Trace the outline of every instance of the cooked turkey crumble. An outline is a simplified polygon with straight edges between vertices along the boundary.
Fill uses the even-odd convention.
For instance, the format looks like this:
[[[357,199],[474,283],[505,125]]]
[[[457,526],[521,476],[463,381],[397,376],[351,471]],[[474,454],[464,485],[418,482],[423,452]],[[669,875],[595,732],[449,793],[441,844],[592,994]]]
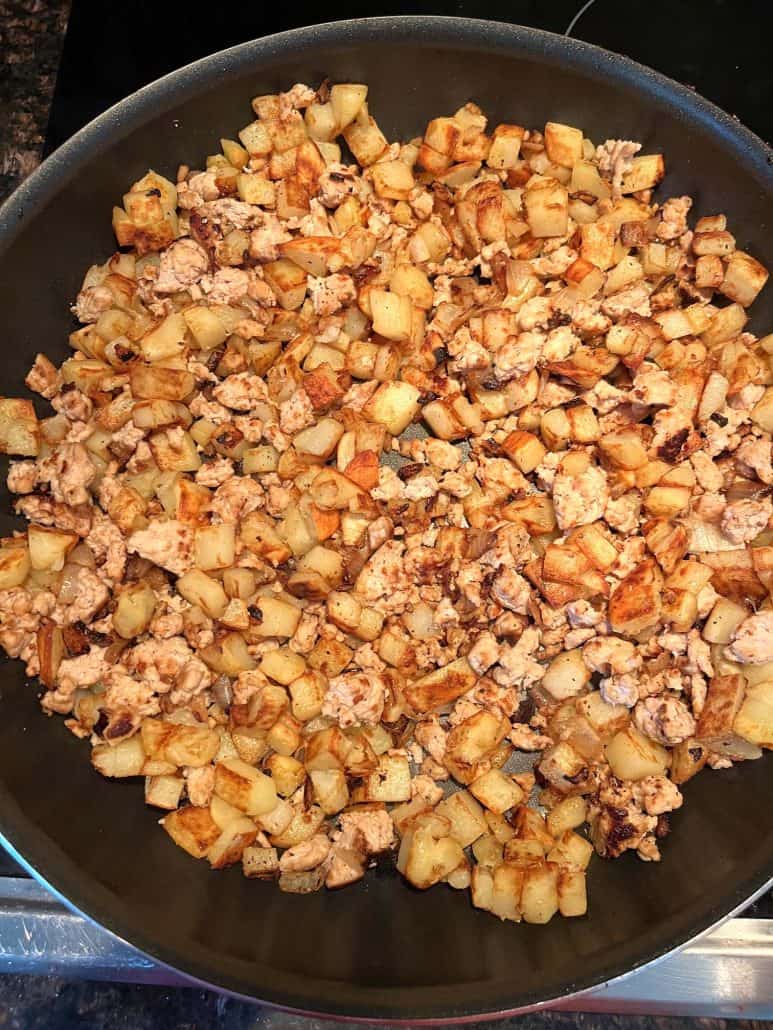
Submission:
[[[503,918],[536,922],[586,913],[585,870],[592,853],[656,861],[683,783],[702,769],[760,757],[773,743],[773,386],[773,340],[747,331],[747,311],[768,278],[765,268],[738,247],[721,213],[690,221],[691,197],[656,198],[665,162],[630,140],[593,143],[577,128],[550,122],[540,132],[488,121],[474,103],[430,122],[422,138],[389,144],[367,109],[365,85],[298,86],[252,100],[255,119],[198,171],[181,166],[174,182],[150,170],[112,212],[119,252],[89,269],[73,307],[72,356],[58,368],[39,353],[25,382],[55,410],[40,421],[29,400],[0,399],[0,450],[14,456],[7,483],[29,525],[0,548],[0,644],[43,684],[42,706],[91,744],[93,766],[106,777],[144,776],[146,802],[166,812],[161,824],[176,844],[218,869],[241,860],[246,876],[278,878],[281,889],[302,892],[356,883],[379,854],[397,849],[397,869],[415,886],[471,887],[473,904]],[[517,753],[537,755],[533,775],[511,771]]]

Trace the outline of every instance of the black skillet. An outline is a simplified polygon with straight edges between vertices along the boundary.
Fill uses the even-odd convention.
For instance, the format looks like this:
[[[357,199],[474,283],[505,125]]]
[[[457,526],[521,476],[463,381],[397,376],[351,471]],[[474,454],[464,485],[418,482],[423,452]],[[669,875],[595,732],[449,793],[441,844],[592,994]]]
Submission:
[[[409,889],[391,869],[380,868],[355,888],[296,897],[242,877],[239,868],[217,873],[187,857],[156,825],[157,814],[143,805],[141,784],[107,782],[90,769],[86,746],[38,710],[36,685],[26,683],[19,663],[4,663],[0,712],[0,832],[17,855],[67,902],[155,958],[207,983],[291,1009],[391,1021],[473,1017],[535,1006],[608,981],[662,956],[721,919],[763,888],[773,875],[773,764],[767,759],[699,777],[686,787],[686,807],[675,815],[661,865],[646,865],[632,857],[591,864],[589,917],[540,927],[508,924],[471,909],[467,896],[441,887],[423,894]],[[72,324],[68,309],[86,267],[111,253],[110,207],[149,166],[172,176],[179,161],[194,163],[250,120],[249,97],[325,78],[369,83],[371,108],[389,139],[415,136],[431,116],[450,112],[471,97],[496,121],[541,126],[548,118],[578,125],[592,138],[629,137],[667,155],[667,191],[693,195],[698,213],[726,212],[740,245],[773,267],[771,152],[738,122],[681,86],[623,58],[574,40],[502,24],[434,17],[359,20],[313,27],[253,41],[189,65],[138,92],[87,126],[49,158],[0,211],[0,313],[4,342],[3,392],[15,396],[37,349],[63,358]],[[773,289],[757,303],[752,327],[761,332],[773,324]],[[16,522],[4,515],[4,533]]]

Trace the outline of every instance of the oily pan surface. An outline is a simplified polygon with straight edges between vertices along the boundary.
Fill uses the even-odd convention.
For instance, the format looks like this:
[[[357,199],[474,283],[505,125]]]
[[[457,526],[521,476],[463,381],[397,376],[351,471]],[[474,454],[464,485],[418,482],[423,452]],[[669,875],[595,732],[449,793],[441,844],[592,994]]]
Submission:
[[[343,894],[282,895],[271,885],[244,880],[237,868],[214,874],[202,863],[195,864],[154,825],[158,815],[142,804],[142,784],[107,782],[90,768],[81,745],[56,720],[40,718],[35,689],[24,682],[22,666],[6,660],[3,664],[0,733],[0,829],[30,863],[76,905],[161,959],[230,989],[301,1009],[393,1018],[473,1014],[532,1004],[614,976],[677,945],[740,903],[773,872],[773,817],[766,802],[773,777],[769,758],[696,779],[685,787],[685,808],[675,815],[661,865],[643,865],[630,855],[616,862],[595,861],[589,871],[590,915],[580,921],[556,921],[546,927],[512,926],[473,911],[466,897],[446,889],[418,894],[386,865]],[[601,58],[582,71],[548,54],[549,63],[487,51],[498,27],[466,28],[479,42],[453,45],[454,23],[440,24],[427,47],[421,28],[404,25],[388,41],[337,43],[313,29],[320,42],[273,56],[256,43],[225,67],[215,63],[178,107],[170,96],[155,99],[145,125],[111,145],[107,140],[130,131],[130,119],[111,117],[98,153],[83,169],[73,160],[47,174],[71,179],[44,210],[31,210],[10,251],[0,239],[0,295],[6,332],[2,391],[18,397],[24,375],[38,349],[61,361],[72,324],[68,311],[85,266],[111,253],[110,206],[149,166],[172,177],[178,161],[202,159],[216,137],[233,134],[249,117],[246,97],[325,77],[369,83],[376,117],[389,139],[406,138],[421,130],[429,117],[474,99],[496,120],[539,126],[549,117],[580,126],[592,139],[625,136],[666,154],[669,195],[691,194],[696,215],[725,211],[741,247],[769,266],[773,261],[770,232],[771,178],[753,174],[721,125],[703,126],[645,93],[649,85],[610,87]],[[752,329],[769,324],[773,299],[769,289],[752,309]],[[544,48],[544,37],[528,33],[536,51]],[[3,513],[3,532],[20,522]],[[4,485],[2,512],[10,510]]]

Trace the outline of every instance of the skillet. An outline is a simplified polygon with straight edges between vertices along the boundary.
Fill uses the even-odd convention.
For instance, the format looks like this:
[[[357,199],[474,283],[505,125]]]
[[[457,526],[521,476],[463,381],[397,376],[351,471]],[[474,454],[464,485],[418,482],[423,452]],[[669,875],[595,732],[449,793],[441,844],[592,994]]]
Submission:
[[[405,885],[387,863],[347,891],[300,896],[279,893],[273,885],[245,880],[237,867],[217,874],[188,858],[155,824],[159,814],[143,806],[141,782],[106,782],[91,769],[84,745],[39,712],[36,685],[26,682],[21,665],[5,660],[0,677],[0,834],[12,851],[63,900],[153,957],[207,984],[294,1010],[392,1022],[468,1018],[536,1007],[628,973],[687,942],[761,891],[773,876],[773,764],[767,759],[699,777],[685,786],[686,807],[675,815],[660,865],[643,864],[630,855],[614,862],[593,861],[589,871],[590,914],[581,920],[555,920],[546,927],[507,924],[472,909],[465,895],[440,888],[422,894]],[[113,252],[110,207],[149,167],[172,177],[179,161],[195,162],[250,120],[249,97],[325,78],[369,83],[371,107],[388,139],[407,138],[422,130],[428,119],[474,99],[492,119],[540,127],[548,118],[581,126],[590,138],[629,137],[667,155],[667,192],[694,196],[697,215],[725,212],[741,247],[773,267],[773,157],[764,144],[733,119],[690,91],[623,58],[578,41],[505,24],[437,17],[361,19],[306,28],[243,44],[185,67],[136,93],[87,126],[50,157],[0,210],[0,310],[4,335],[2,393],[23,396],[22,380],[38,349],[63,359],[72,322],[67,311],[87,266]],[[773,289],[756,302],[751,328],[762,333],[773,323]],[[6,534],[18,521],[3,513],[0,529]],[[3,486],[0,510],[7,513],[10,502]]]

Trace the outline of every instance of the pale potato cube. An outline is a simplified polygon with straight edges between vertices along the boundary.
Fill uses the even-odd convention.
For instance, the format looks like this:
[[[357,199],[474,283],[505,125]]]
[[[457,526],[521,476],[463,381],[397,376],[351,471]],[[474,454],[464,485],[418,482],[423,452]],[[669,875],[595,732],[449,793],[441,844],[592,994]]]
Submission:
[[[632,780],[637,781],[651,775],[663,775],[668,767],[668,752],[660,745],[641,734],[636,727],[629,725],[626,730],[619,732],[605,748],[606,757],[615,776],[622,780]]]
[[[235,538],[236,526],[224,523],[198,527],[196,531],[194,550],[194,562],[197,568],[206,571],[226,568],[234,564],[235,556]]]
[[[575,829],[586,821],[587,813],[587,804],[584,798],[577,796],[571,796],[565,798],[549,811],[546,818],[546,827],[553,837],[558,838],[567,830]]]
[[[490,149],[486,160],[489,167],[498,169],[507,170],[515,167],[520,157],[520,147],[526,130],[520,126],[508,124],[499,124],[494,131]]]
[[[261,637],[271,637],[288,638],[294,635],[301,617],[301,609],[295,605],[278,597],[267,596],[257,598],[254,603],[261,613],[261,620],[254,628],[255,633]]]
[[[369,292],[369,298],[372,314],[373,328],[375,332],[386,339],[401,342],[407,341],[411,334],[413,308],[410,297],[403,296],[379,289],[375,289]]]
[[[177,809],[182,793],[184,782],[181,777],[173,775],[157,775],[155,776],[146,776],[145,783],[145,801],[147,805],[171,811]]]
[[[314,836],[322,825],[325,817],[323,811],[317,805],[306,809],[299,807],[294,808],[293,816],[287,827],[280,833],[272,835],[271,842],[275,846],[283,848],[292,847]]]
[[[535,238],[543,238],[562,235],[566,233],[568,225],[568,193],[566,187],[553,178],[541,178],[524,191],[523,202],[530,231]]]
[[[284,798],[291,796],[304,782],[307,774],[302,763],[293,757],[274,754],[267,759],[265,766],[271,776],[278,794]]]
[[[473,781],[469,787],[469,792],[490,811],[501,814],[513,808],[525,800],[525,794],[519,785],[499,769],[492,769]]]
[[[720,597],[716,602],[705,622],[702,632],[703,638],[711,644],[729,644],[735,632],[742,622],[748,617],[749,613],[746,607],[728,598]]]
[[[141,739],[135,735],[116,744],[100,744],[93,748],[91,755],[92,765],[104,776],[110,778],[121,778],[141,775],[145,759],[145,752]]]
[[[381,383],[362,409],[363,417],[383,425],[395,436],[400,435],[408,426],[418,411],[420,391],[410,383],[399,381]],[[406,302],[410,305],[408,298],[398,298]],[[395,297],[393,293],[384,296]]]
[[[332,769],[334,770],[315,770],[309,773],[314,791],[315,800],[327,817],[336,814],[346,807],[349,802],[349,792],[345,775],[342,770]]]
[[[397,868],[414,887],[424,890],[441,881],[465,862],[464,853],[459,843],[450,836],[436,837],[429,828],[418,828],[407,832],[403,838],[398,856]]]
[[[523,920],[529,923],[543,924],[548,922],[559,909],[558,882],[558,868],[551,863],[547,862],[542,864],[530,867],[525,870],[520,902]]]
[[[330,92],[330,103],[336,130],[340,132],[353,122],[360,113],[367,98],[368,88],[365,84],[345,83],[340,83],[332,86]]]
[[[63,568],[67,554],[74,548],[78,541],[76,534],[47,527],[31,524],[28,529],[29,562],[33,570],[48,572],[58,571]]]
[[[209,617],[217,620],[224,612],[228,603],[228,598],[221,584],[199,569],[192,569],[177,580],[177,591],[189,602],[202,608]]]
[[[463,847],[467,847],[488,831],[481,807],[468,791],[463,790],[455,793],[439,803],[435,810],[438,815],[446,817],[451,824],[450,835]]]
[[[112,617],[113,627],[120,637],[128,640],[139,635],[145,631],[153,615],[156,603],[155,593],[148,583],[141,580],[124,585],[118,597],[116,606]]]
[[[278,648],[263,654],[259,666],[260,671],[276,682],[286,686],[303,675],[306,670],[306,663],[303,657],[287,648]]]
[[[541,682],[544,689],[556,700],[561,700],[578,695],[590,680],[590,673],[582,657],[581,649],[574,650],[560,653],[551,662]]]
[[[249,815],[260,816],[270,812],[277,804],[277,795],[272,779],[240,759],[233,758],[220,761],[215,768],[215,793],[230,804]]]
[[[25,539],[5,541],[5,545],[0,548],[0,590],[7,590],[22,584],[26,579],[31,567],[29,550]]]
[[[257,834],[257,828],[254,822],[244,815],[224,828],[217,839],[208,849],[207,857],[213,869],[221,869],[237,862],[241,861],[244,850],[253,843]]]
[[[199,348],[203,350],[211,350],[223,344],[228,336],[227,328],[211,308],[201,305],[195,305],[183,310],[182,316],[190,332]]]
[[[34,457],[38,455],[40,444],[39,424],[32,402],[28,400],[7,398],[0,397],[0,453]]]
[[[585,872],[583,870],[561,869],[558,878],[558,897],[560,914],[565,917],[575,917],[585,915],[587,911],[587,897]]]

